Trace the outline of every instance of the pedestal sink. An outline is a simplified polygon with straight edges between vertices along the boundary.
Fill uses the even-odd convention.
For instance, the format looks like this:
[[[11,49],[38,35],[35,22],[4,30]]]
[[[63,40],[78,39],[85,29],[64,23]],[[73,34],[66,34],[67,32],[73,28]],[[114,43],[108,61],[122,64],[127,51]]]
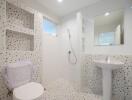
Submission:
[[[112,70],[119,68],[121,68],[119,67],[124,64],[121,62],[120,61],[107,59],[108,60],[94,60],[94,62],[96,65],[96,66],[101,68],[103,73],[103,100],[112,100]]]

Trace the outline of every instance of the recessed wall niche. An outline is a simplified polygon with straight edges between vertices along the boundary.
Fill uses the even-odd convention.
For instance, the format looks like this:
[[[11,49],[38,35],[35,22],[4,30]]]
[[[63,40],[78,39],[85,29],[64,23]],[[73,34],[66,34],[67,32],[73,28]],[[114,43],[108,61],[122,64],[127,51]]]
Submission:
[[[25,51],[33,51],[34,49],[34,36],[33,35],[29,35],[27,34],[14,31],[10,30],[6,30],[6,49],[9,50]]]
[[[8,2],[6,2],[6,13],[7,19],[6,17],[7,21],[7,24],[12,24],[10,25],[16,26],[16,25],[20,27],[31,29],[34,29],[34,14],[33,14],[29,12],[14,5]]]

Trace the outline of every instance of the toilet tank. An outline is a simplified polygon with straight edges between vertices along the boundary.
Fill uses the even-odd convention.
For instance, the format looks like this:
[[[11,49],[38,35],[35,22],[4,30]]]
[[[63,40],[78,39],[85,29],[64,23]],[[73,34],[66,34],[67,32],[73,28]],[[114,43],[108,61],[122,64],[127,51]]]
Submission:
[[[10,90],[11,90],[22,85],[27,83],[31,81],[32,73],[32,66],[33,66],[31,62],[29,61],[20,61],[15,63],[9,64],[6,66],[4,74],[5,80],[7,84],[6,84]]]

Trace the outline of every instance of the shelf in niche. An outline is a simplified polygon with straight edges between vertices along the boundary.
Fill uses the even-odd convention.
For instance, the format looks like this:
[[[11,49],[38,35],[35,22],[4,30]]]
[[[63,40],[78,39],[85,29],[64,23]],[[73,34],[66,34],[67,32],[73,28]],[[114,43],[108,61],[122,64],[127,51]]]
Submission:
[[[34,35],[34,30],[27,28],[22,27],[10,24],[11,23],[7,23],[6,25],[6,29],[9,30],[15,31],[20,33],[24,33],[30,35]]]
[[[24,33],[21,33],[16,31],[8,30],[7,28],[6,33],[6,48],[7,50],[20,51],[33,51],[34,49],[34,36],[33,35],[29,35]]]
[[[34,14],[27,11],[12,4],[8,2],[6,2],[6,18],[7,16],[6,20],[7,18],[7,23],[9,23],[9,25],[17,26],[29,29],[34,30]]]

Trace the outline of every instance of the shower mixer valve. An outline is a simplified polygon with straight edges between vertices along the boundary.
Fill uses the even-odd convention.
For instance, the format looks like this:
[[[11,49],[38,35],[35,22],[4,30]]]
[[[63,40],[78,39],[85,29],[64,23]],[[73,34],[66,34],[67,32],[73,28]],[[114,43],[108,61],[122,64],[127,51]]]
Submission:
[[[71,54],[71,51],[69,49],[68,54]]]

